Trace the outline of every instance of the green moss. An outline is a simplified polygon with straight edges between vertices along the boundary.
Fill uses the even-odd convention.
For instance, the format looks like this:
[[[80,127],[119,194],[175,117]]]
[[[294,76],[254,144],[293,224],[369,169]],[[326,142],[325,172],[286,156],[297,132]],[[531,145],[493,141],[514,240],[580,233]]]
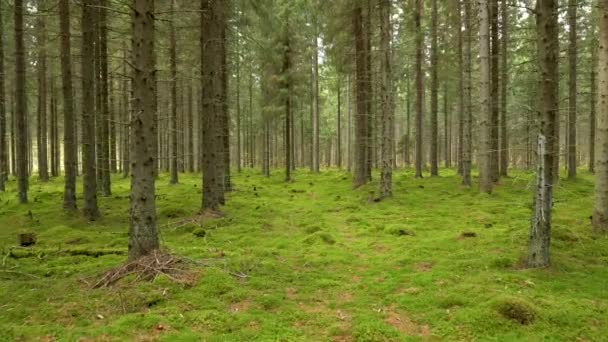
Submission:
[[[150,283],[131,283],[130,279],[111,289],[92,289],[105,271],[125,263],[128,239],[129,183],[120,177],[112,178],[114,197],[99,199],[103,217],[98,222],[88,223],[77,213],[66,213],[61,209],[62,179],[54,179],[46,184],[31,181],[32,204],[17,205],[14,179],[8,183],[8,193],[0,193],[0,321],[1,340],[38,340],[50,336],[58,340],[135,340],[150,336],[161,341],[266,341],[271,340],[304,341],[350,340],[363,341],[394,341],[427,338],[420,335],[428,325],[428,338],[442,340],[601,340],[608,335],[608,327],[602,323],[608,308],[605,281],[608,277],[608,239],[592,235],[588,216],[593,203],[593,176],[582,171],[575,182],[561,182],[555,193],[554,224],[551,252],[553,267],[543,270],[521,270],[517,261],[525,257],[530,214],[530,174],[514,172],[511,178],[503,179],[491,197],[460,186],[460,179],[452,170],[443,170],[440,178],[414,179],[412,170],[396,171],[393,198],[379,202],[370,201],[370,192],[378,192],[375,181],[354,191],[348,174],[334,170],[315,175],[301,169],[294,173],[295,182],[285,185],[282,173],[275,170],[270,178],[261,177],[257,171],[246,170],[234,176],[235,190],[229,196],[224,218],[195,220],[201,201],[199,175],[182,175],[179,186],[168,186],[168,175],[160,175],[157,185],[158,224],[164,249],[200,262],[198,282],[187,288],[163,276]],[[27,249],[15,248],[7,255],[22,230],[37,233],[37,245]],[[461,232],[476,232],[476,237],[460,238]]]

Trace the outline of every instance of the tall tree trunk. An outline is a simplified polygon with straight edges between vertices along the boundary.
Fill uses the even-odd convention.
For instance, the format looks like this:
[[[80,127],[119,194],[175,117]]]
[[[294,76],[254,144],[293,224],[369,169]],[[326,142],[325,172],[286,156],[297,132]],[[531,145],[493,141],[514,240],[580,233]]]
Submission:
[[[450,129],[451,125],[451,118],[448,107],[448,87],[447,82],[444,86],[443,106],[444,116],[444,159],[446,168],[451,168],[451,133]]]
[[[391,100],[392,85],[393,77],[391,67],[391,1],[389,0],[380,0],[380,44],[382,53],[381,58],[381,82],[380,93],[382,108],[382,133],[381,156],[380,197],[385,198],[392,195],[392,173],[394,153],[393,152],[393,143],[394,129],[393,116]]]
[[[355,112],[355,135],[353,187],[357,188],[366,183],[367,179],[367,175],[366,171],[367,165],[367,120],[366,91],[366,71],[365,67],[366,63],[366,57],[365,38],[363,30],[363,15],[361,6],[359,5],[353,9],[352,16],[352,22],[353,34],[355,45],[355,101],[356,105]]]
[[[110,135],[109,124],[110,120],[108,78],[108,50],[107,43],[108,39],[107,35],[107,12],[108,0],[99,0],[99,6],[98,12],[99,18],[98,23],[99,33],[99,71],[100,91],[98,92],[101,96],[100,101],[101,106],[98,114],[101,114],[101,140],[98,145],[101,147],[101,151],[99,152],[101,165],[96,166],[101,172],[101,183],[100,185],[102,196],[106,197],[111,196],[110,159]]]
[[[422,8],[422,0],[414,0],[415,4],[414,15],[415,37],[415,85],[416,91],[414,104],[415,108],[415,128],[416,132],[415,153],[415,178],[422,178],[422,157],[423,151],[422,147],[423,137],[423,133],[422,129],[423,123],[423,74],[422,70],[423,46],[423,34],[421,26]]]
[[[469,1],[464,0],[464,6],[465,18],[464,27],[465,31],[464,50],[463,84],[464,93],[463,96],[463,102],[464,112],[462,120],[462,176],[463,180],[462,184],[467,187],[472,186],[471,177],[472,151],[472,100],[471,96],[472,80],[472,70],[471,66],[472,60],[472,39],[473,30],[471,21],[472,15],[471,5]]]
[[[241,94],[240,90],[241,86],[241,63],[240,40],[240,34],[237,26],[237,32],[235,35],[236,43],[235,41],[236,49],[236,53],[235,57],[236,61],[235,65],[236,69],[235,71],[236,75],[236,86],[235,84],[236,92],[235,97],[236,105],[236,133],[237,141],[236,152],[237,172],[240,173],[242,172],[242,144],[241,113]]]
[[[411,96],[410,77],[406,75],[406,130],[404,146],[404,161],[406,168],[411,166],[410,148],[411,144]]]
[[[72,76],[71,63],[70,22],[70,15],[69,0],[59,0],[60,40],[61,70],[63,103],[63,111],[64,115],[63,124],[64,171],[65,175],[64,194],[63,207],[67,210],[76,210],[76,180],[78,161],[76,139],[76,127],[74,111]]]
[[[6,115],[6,98],[4,84],[5,77],[4,70],[4,35],[3,16],[4,14],[2,1],[0,1],[0,192],[5,192],[5,182],[8,177],[9,167],[8,152],[7,154],[8,146],[6,138],[7,129],[6,122],[7,124]]]
[[[132,118],[133,108],[132,94],[133,90],[129,83],[129,79],[127,76],[127,55],[128,55],[126,42],[123,40],[123,59],[122,68],[123,78],[122,85],[123,107],[123,139],[122,143],[123,149],[122,157],[123,163],[123,178],[127,178],[130,174],[131,170],[130,153],[130,137],[131,133],[130,126],[126,123],[130,123]]]
[[[58,137],[57,106],[56,93],[55,89],[54,78],[51,78],[50,83],[50,115],[49,120],[50,126],[49,130],[50,148],[50,169],[52,177],[58,177],[59,175],[58,163],[60,159],[58,155]]]
[[[46,51],[47,47],[46,26],[46,20],[44,16],[41,12],[43,5],[42,1],[38,0],[37,9],[39,15],[36,22],[37,30],[37,34],[38,54],[37,58],[38,84],[38,97],[37,120],[37,146],[38,172],[40,181],[45,182],[49,180],[48,165],[48,151],[47,146],[48,142],[47,123],[47,55]]]
[[[228,192],[232,190],[231,172],[230,143],[230,115],[228,101],[229,80],[228,75],[228,67],[227,30],[225,25],[223,24],[221,34],[221,45],[222,63],[221,67],[222,95],[221,101],[222,143],[222,153],[224,161],[223,180],[223,189]],[[223,4],[223,21],[226,22],[227,0]],[[221,204],[224,204],[224,197],[222,191]]]
[[[438,75],[438,63],[437,40],[437,16],[438,18],[437,9],[437,0],[432,0],[431,25],[431,104],[431,131],[430,158],[431,176],[438,176]]]
[[[19,202],[23,204],[28,202],[28,149],[27,142],[28,138],[27,127],[27,112],[26,71],[24,37],[24,24],[23,19],[25,8],[22,0],[15,0],[14,5],[15,60],[15,97],[16,103],[15,110],[16,134],[15,136],[17,144],[16,149],[16,161],[17,165],[16,169],[18,184],[18,194]]]
[[[351,101],[351,91],[352,93],[351,84],[351,75],[350,72],[347,76],[346,89],[346,95],[347,117],[346,122],[347,126],[346,133],[347,138],[346,139],[346,157],[347,159],[346,164],[346,168],[347,172],[351,172],[352,166],[352,153],[351,149],[352,143],[352,134],[351,129],[352,125],[351,120],[351,114],[352,110]]]
[[[557,43],[558,29],[557,0],[538,0],[536,9],[537,43],[539,67],[540,73],[539,77],[540,93],[538,105],[540,123],[538,139],[537,181],[535,195],[534,212],[530,228],[527,267],[545,267],[549,265],[549,252],[551,223],[552,196],[554,173],[558,171],[553,168],[555,129],[555,123],[557,119],[558,98],[556,89],[559,75],[558,61],[559,55],[559,47]]]
[[[108,94],[109,110],[108,114],[109,132],[109,153],[110,173],[115,174],[117,171],[117,141],[118,131],[117,133],[115,102],[114,81],[114,77],[111,72],[108,76]]]
[[[490,149],[491,179],[494,183],[499,182],[499,144],[499,131],[500,97],[499,87],[500,73],[499,69],[500,53],[500,43],[498,31],[498,0],[490,0],[490,6],[489,10],[490,16],[490,86],[491,84],[490,92],[491,114],[489,122],[491,135],[490,134],[491,151]]]
[[[371,22],[372,12],[372,0],[367,0],[367,9],[363,17],[364,21],[365,53],[365,99],[367,124],[366,125],[366,181],[372,181],[372,168],[377,152],[374,148],[375,143],[373,125],[374,119],[373,100],[374,96],[373,89],[372,51],[372,38],[373,30]]]
[[[577,68],[578,50],[577,24],[578,0],[568,0],[568,24],[569,28],[568,69],[569,76],[568,83],[568,96],[569,100],[568,107],[568,161],[567,165],[568,171],[568,178],[572,179],[576,177],[577,159],[577,150],[576,148],[577,142]]]
[[[292,95],[291,74],[291,51],[290,34],[288,25],[285,30],[283,62],[283,68],[282,72],[284,77],[285,77],[284,86],[286,92],[285,97],[285,135],[284,133],[285,141],[285,182],[291,182],[291,159],[293,158],[292,153],[292,141],[290,132],[293,124],[292,119]]]
[[[319,67],[318,36],[318,28],[315,20],[315,34],[313,44],[313,105],[312,128],[312,136],[313,134],[312,143],[312,171],[317,174],[320,170],[320,151],[319,128],[320,109],[319,104]]]
[[[83,211],[85,218],[91,221],[96,220],[99,216],[99,211],[97,203],[96,151],[94,111],[95,105],[93,84],[95,77],[93,67],[95,62],[94,49],[95,36],[93,26],[91,23],[95,23],[95,15],[94,0],[84,0],[82,8],[82,56],[81,60],[82,66],[82,136],[83,154],[82,158],[83,166],[83,176],[84,204]]]
[[[500,109],[500,141],[499,139],[500,165],[499,169],[500,173],[500,176],[508,176],[509,158],[509,143],[508,136],[507,107],[508,103],[507,98],[508,94],[507,89],[509,84],[508,63],[508,35],[509,13],[507,0],[501,0],[501,41],[500,45],[501,49],[501,65],[500,69],[501,73],[500,82],[500,87],[501,93],[500,98],[501,102]]]
[[[596,128],[596,112],[597,90],[597,72],[596,68],[597,64],[597,37],[595,27],[592,25],[590,42],[591,46],[591,56],[590,63],[591,61],[590,82],[590,102],[589,123],[590,121],[589,130],[589,162],[588,167],[589,171],[593,173],[595,172]],[[592,14],[596,14],[594,10]]]
[[[595,202],[592,222],[594,231],[605,234],[608,230],[608,45],[604,43],[608,41],[608,0],[599,0],[599,45],[597,70],[598,74],[597,119],[596,152],[595,158],[596,162]]]
[[[342,167],[342,132],[341,103],[341,81],[339,78],[337,89],[337,115],[336,117],[337,125],[336,129],[337,133],[336,161],[336,165],[340,170]]]
[[[169,22],[170,48],[169,52],[170,56],[170,66],[171,78],[170,82],[171,92],[170,133],[170,184],[178,184],[178,140],[177,117],[177,49],[176,42],[175,17],[174,13],[175,9],[175,0],[171,0],[171,18]]]
[[[188,172],[193,174],[195,169],[194,152],[194,129],[193,101],[193,89],[192,82],[188,80],[188,110],[187,129],[188,155],[187,153],[188,167]]]
[[[133,114],[130,126],[135,143],[130,146],[132,159],[130,214],[129,249],[129,259],[133,260],[151,253],[159,248],[158,232],[156,223],[155,180],[157,151],[156,146],[156,121],[155,88],[154,23],[154,0],[133,0],[132,6],[133,48]]]
[[[487,193],[491,193],[493,185],[493,176],[492,131],[493,113],[491,95],[491,71],[490,48],[490,28],[489,7],[488,0],[478,0],[480,26],[479,27],[480,46],[479,48],[480,64],[480,93],[481,101],[480,136],[479,161],[479,174],[480,190]]]
[[[202,154],[203,178],[203,196],[202,209],[216,211],[224,201],[224,176],[223,133],[222,103],[223,95],[222,68],[223,64],[222,41],[223,36],[222,32],[225,24],[223,2],[219,0],[201,0],[201,16],[200,20],[201,30],[201,78],[202,98],[203,128]]]

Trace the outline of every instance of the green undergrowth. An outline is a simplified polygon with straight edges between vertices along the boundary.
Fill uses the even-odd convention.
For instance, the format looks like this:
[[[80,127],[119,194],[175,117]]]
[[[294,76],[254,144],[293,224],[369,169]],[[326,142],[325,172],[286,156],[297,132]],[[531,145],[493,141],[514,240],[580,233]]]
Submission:
[[[62,212],[62,179],[41,184],[32,178],[29,205],[17,205],[14,179],[9,184],[9,193],[0,194],[0,341],[51,339],[72,341],[84,338],[92,340],[229,341],[287,341],[524,340],[602,340],[608,336],[608,238],[592,235],[589,218],[593,201],[593,177],[583,172],[576,181],[562,180],[556,188],[552,240],[552,268],[540,270],[523,269],[520,262],[525,254],[531,204],[532,175],[518,172],[502,180],[492,196],[463,188],[453,171],[444,170],[439,178],[414,179],[411,170],[394,173],[394,196],[378,203],[376,182],[352,191],[350,174],[334,170],[315,175],[298,170],[293,183],[283,183],[283,174],[277,171],[268,179],[251,170],[233,176],[235,190],[229,195],[224,218],[197,217],[201,202],[200,175],[182,175],[180,184],[171,186],[165,174],[158,179],[157,203],[162,245],[171,252],[198,262],[198,280],[191,286],[180,285],[161,275],[152,282],[130,283],[128,278],[109,288],[92,288],[105,271],[124,263],[128,236],[128,180],[113,177],[114,196],[99,199],[103,218],[90,224],[77,215]],[[21,232],[36,232],[38,239],[34,248],[14,248]]]

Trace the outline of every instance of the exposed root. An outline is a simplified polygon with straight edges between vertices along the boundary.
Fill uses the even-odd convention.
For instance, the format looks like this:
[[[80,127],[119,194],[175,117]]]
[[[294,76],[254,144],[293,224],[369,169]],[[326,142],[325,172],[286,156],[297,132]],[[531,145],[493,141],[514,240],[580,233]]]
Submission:
[[[193,285],[197,280],[197,273],[191,270],[192,262],[187,259],[181,258],[160,250],[156,250],[151,253],[138,259],[131,261],[124,265],[106,272],[100,280],[92,286],[95,288],[104,287],[109,287],[121,280],[127,277],[133,277],[133,282],[144,281],[152,281],[162,274],[176,283],[187,285]]]

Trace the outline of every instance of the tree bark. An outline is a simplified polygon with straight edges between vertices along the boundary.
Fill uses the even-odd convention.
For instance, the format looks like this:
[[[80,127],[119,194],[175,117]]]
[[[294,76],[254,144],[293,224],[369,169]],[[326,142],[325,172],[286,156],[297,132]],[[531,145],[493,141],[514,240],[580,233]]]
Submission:
[[[37,42],[38,54],[37,58],[38,86],[37,130],[37,146],[38,172],[40,181],[47,182],[49,178],[48,165],[48,151],[47,146],[48,142],[47,121],[47,55],[46,51],[47,47],[46,20],[42,12],[43,3],[39,0],[37,6],[38,15],[36,23],[37,29]]]
[[[362,7],[359,5],[353,9],[352,16],[352,25],[355,48],[355,111],[355,134],[353,180],[353,187],[358,188],[367,182],[367,175],[366,171],[367,165],[367,116],[365,74],[366,56],[365,39],[363,29],[363,20]]]
[[[81,60],[82,66],[82,146],[83,150],[82,154],[84,201],[83,212],[86,219],[93,221],[99,217],[99,210],[97,204],[96,152],[94,110],[95,104],[93,84],[95,78],[93,66],[95,62],[94,49],[95,36],[92,24],[95,20],[95,15],[94,0],[84,0],[82,7],[82,56]]]
[[[154,23],[154,0],[133,0],[132,6],[133,48],[133,115],[130,122],[133,142],[130,146],[132,167],[131,176],[131,185],[129,247],[129,259],[133,260],[149,254],[159,248],[158,230],[156,224],[155,181],[157,151],[156,146],[156,121],[155,88]]]
[[[382,109],[382,133],[381,156],[380,197],[384,198],[392,196],[392,176],[393,160],[394,156],[393,151],[393,144],[394,128],[392,106],[391,101],[392,83],[393,77],[391,67],[391,4],[390,0],[379,0],[380,14],[380,45],[382,53],[381,58],[381,82],[380,93]]]
[[[98,145],[102,148],[99,153],[101,165],[97,166],[101,176],[101,183],[100,185],[102,196],[106,197],[111,196],[110,153],[110,135],[109,124],[110,120],[108,78],[108,50],[107,43],[108,39],[107,28],[107,12],[108,0],[99,0],[99,5],[98,12],[99,18],[98,22],[99,36],[99,64],[100,68],[98,72],[100,82],[99,86],[101,91],[97,92],[101,95],[100,102],[100,111],[97,113],[101,115],[100,121],[101,125],[101,140]]]
[[[488,0],[478,0],[479,14],[479,32],[480,44],[479,42],[480,77],[481,117],[479,122],[480,132],[479,173],[480,191],[488,193],[492,193],[493,181],[493,174],[492,131],[493,113],[491,95],[491,72],[490,49],[490,28],[489,7]]]
[[[499,168],[500,176],[506,177],[508,174],[509,160],[509,143],[508,136],[507,107],[508,103],[507,98],[508,94],[507,89],[509,85],[508,60],[508,35],[509,13],[507,0],[501,0],[501,39],[500,39],[501,55],[500,72],[501,70],[500,85],[501,94],[500,97],[501,102],[500,109],[500,144],[499,148],[500,162]]]
[[[596,68],[597,64],[597,38],[594,26],[592,29],[590,42],[591,46],[591,65],[592,65],[590,73],[590,102],[589,123],[590,121],[589,130],[589,161],[588,166],[589,172],[595,173],[595,166],[596,120],[597,82],[597,72]],[[595,14],[595,10],[591,13]]]
[[[15,60],[15,114],[16,132],[15,136],[16,140],[16,169],[18,185],[18,195],[19,203],[23,204],[28,202],[28,189],[29,185],[28,176],[28,147],[27,142],[28,140],[27,117],[26,69],[25,60],[24,31],[24,25],[23,16],[26,9],[22,0],[15,0],[14,5]]]
[[[431,21],[431,100],[431,132],[430,136],[431,140],[430,149],[430,168],[431,176],[438,176],[438,69],[437,34],[437,16],[438,18],[437,0],[432,0]]]
[[[175,17],[174,13],[175,9],[175,0],[171,0],[171,18],[169,22],[169,35],[170,47],[169,51],[170,59],[170,66],[171,78],[170,82],[171,92],[170,90],[171,96],[170,129],[169,127],[170,135],[170,184],[176,184],[179,182],[178,175],[178,140],[177,117],[177,57],[176,34],[174,20],[175,22]]]
[[[528,254],[527,267],[545,267],[549,265],[549,253],[554,172],[558,172],[553,168],[555,129],[556,116],[558,106],[557,87],[559,72],[558,64],[559,50],[557,43],[558,29],[557,0],[538,0],[536,9],[537,43],[539,66],[539,89],[540,93],[538,105],[538,110],[540,123],[538,141],[537,181],[534,202],[534,210],[529,237]]]
[[[9,171],[8,146],[6,138],[7,129],[6,110],[5,80],[4,61],[4,30],[3,19],[4,11],[2,1],[0,1],[0,192],[4,192],[6,190],[5,181],[7,180]]]
[[[499,79],[500,72],[499,68],[500,52],[500,42],[498,32],[498,0],[487,0],[491,3],[489,4],[490,24],[490,105],[491,115],[489,120],[490,136],[490,164],[491,180],[495,183],[499,181],[499,120],[500,104]]]
[[[467,187],[471,187],[472,142],[472,101],[471,97],[472,77],[471,65],[472,61],[472,35],[473,31],[471,22],[472,14],[470,1],[464,0],[464,4],[465,20],[464,25],[465,33],[464,48],[463,87],[464,91],[463,98],[463,105],[464,109],[462,133],[462,176],[463,180],[462,184]]]
[[[71,64],[70,21],[70,15],[69,0],[59,0],[60,39],[61,71],[64,119],[63,124],[64,171],[65,177],[63,206],[66,210],[76,210],[76,180],[78,160],[76,141],[76,127],[74,111],[72,75]]]
[[[595,203],[592,221],[594,231],[600,233],[604,234],[608,232],[608,46],[606,43],[608,40],[608,0],[599,0],[599,43],[597,73],[598,73],[597,120],[596,151],[595,157],[596,161]]]
[[[568,159],[567,167],[568,171],[568,178],[572,179],[576,178],[577,168],[577,116],[577,71],[578,49],[577,20],[578,0],[568,0],[568,24],[569,28],[568,69],[569,76],[568,83]]]
[[[312,133],[313,131],[312,146],[313,155],[312,162],[312,171],[317,174],[320,170],[320,152],[319,129],[320,108],[319,103],[319,70],[318,36],[318,28],[315,20],[315,34],[313,44],[313,102]]]
[[[414,0],[415,4],[415,8],[413,13],[415,30],[415,85],[416,91],[414,104],[415,108],[415,126],[416,134],[415,157],[415,178],[422,178],[422,156],[423,152],[422,148],[423,134],[422,128],[423,124],[423,73],[422,69],[423,47],[423,34],[421,26],[422,8],[422,0]]]
[[[223,28],[225,24],[223,2],[219,0],[201,0],[201,45],[201,82],[202,93],[203,133],[202,149],[203,187],[203,197],[202,206],[203,210],[217,211],[224,200],[224,180],[223,129],[222,106],[223,92],[222,71],[223,59],[222,48]]]

